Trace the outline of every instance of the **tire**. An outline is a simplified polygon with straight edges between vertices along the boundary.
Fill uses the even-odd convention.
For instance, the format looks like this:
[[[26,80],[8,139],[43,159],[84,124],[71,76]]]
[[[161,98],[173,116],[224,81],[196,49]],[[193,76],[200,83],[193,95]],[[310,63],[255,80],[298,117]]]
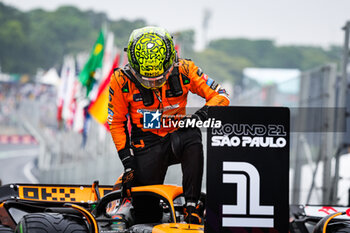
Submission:
[[[86,225],[84,221],[78,217],[74,216],[63,215],[58,213],[31,213],[33,214],[28,214],[23,217],[18,224],[15,231],[17,233],[54,233],[58,232],[63,233],[87,233],[89,232]]]
[[[13,233],[14,231],[10,228],[6,226],[2,225],[0,225],[0,232],[3,233]]]

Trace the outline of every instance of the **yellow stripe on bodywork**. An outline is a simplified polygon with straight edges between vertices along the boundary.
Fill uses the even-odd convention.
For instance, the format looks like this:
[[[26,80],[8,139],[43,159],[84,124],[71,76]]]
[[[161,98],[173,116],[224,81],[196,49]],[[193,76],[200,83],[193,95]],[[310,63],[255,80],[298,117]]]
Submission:
[[[87,202],[93,202],[97,201],[92,186],[52,186],[30,185],[19,185],[18,191],[20,199],[26,200],[41,201],[66,202],[80,202],[78,203]],[[112,191],[112,187],[99,187],[100,196],[102,197],[109,192]]]

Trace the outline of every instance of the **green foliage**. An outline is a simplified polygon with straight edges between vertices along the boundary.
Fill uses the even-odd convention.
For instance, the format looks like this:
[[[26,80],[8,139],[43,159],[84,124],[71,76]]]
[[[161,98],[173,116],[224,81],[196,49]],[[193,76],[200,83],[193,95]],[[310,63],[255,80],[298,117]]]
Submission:
[[[141,19],[130,21],[123,19],[114,21],[109,19],[104,13],[98,13],[91,11],[83,11],[71,6],[65,6],[49,12],[39,9],[26,12],[22,12],[14,8],[7,6],[0,2],[0,64],[3,72],[34,74],[38,68],[48,69],[61,63],[65,54],[75,54],[82,51],[90,51],[102,26],[106,24],[108,29],[115,34],[115,43],[119,49],[126,48],[130,33],[135,29],[146,26],[146,22]],[[180,56],[184,58],[191,58],[209,75],[218,80],[231,80],[237,83],[241,81],[242,70],[247,67],[295,68],[305,70],[330,62],[340,62],[342,54],[341,47],[333,46],[326,50],[320,47],[302,46],[278,46],[271,40],[225,39],[220,39],[212,41],[207,49],[201,52],[194,52],[195,30],[185,30],[173,33],[176,43],[181,46]]]
[[[22,53],[27,50],[26,44],[27,44],[26,36],[25,36],[28,32],[28,27],[27,18],[17,10],[11,7],[7,7],[2,3],[0,1],[0,63],[5,71],[7,69],[16,71],[17,66],[27,67],[29,65],[22,61]],[[17,60],[19,62],[13,62]]]
[[[100,27],[97,27],[98,22],[101,25],[106,16],[97,15],[96,19],[90,15],[92,14],[82,12],[73,7],[61,7],[53,12],[47,12],[40,10],[31,11],[27,13],[29,18],[31,30],[28,39],[31,47],[34,52],[28,61],[32,60],[36,64],[35,68],[39,66],[43,68],[48,68],[60,62],[65,54],[74,54],[80,51],[88,50],[92,47],[92,43],[96,40]],[[94,27],[94,21],[98,21]],[[35,72],[35,70],[26,72]]]
[[[82,51],[90,51],[96,39],[101,28],[105,24],[110,25],[110,29],[116,34],[116,44],[120,47],[125,46],[126,42],[131,31],[134,29],[145,25],[145,22],[141,20],[131,21],[122,20],[116,21],[110,21],[104,13],[96,13],[92,11],[81,11],[75,7],[69,6],[61,7],[54,11],[49,12],[39,9],[26,12],[21,12],[0,2],[0,64],[3,71],[11,73],[23,73],[34,74],[39,67],[46,69],[59,65],[62,61],[65,54],[75,54]]]
[[[256,67],[294,68],[304,70],[319,66],[328,62],[340,62],[340,47],[333,46],[330,50],[326,50],[320,47],[304,46],[276,46],[272,40],[259,40],[237,39],[221,39],[212,41],[209,45],[209,49],[212,49],[223,52],[231,56],[246,57]]]
[[[119,48],[123,48],[127,47],[127,43],[130,35],[133,30],[139,28],[146,26],[146,22],[145,21],[140,19],[133,21],[128,21],[124,19],[116,21],[111,21],[110,23],[110,27],[109,29],[114,33],[116,46]]]
[[[212,49],[208,49],[204,51],[194,54],[193,59],[197,65],[201,67],[204,72],[215,79],[219,81],[228,80],[236,82],[240,80],[241,76],[241,72],[243,68],[252,66],[253,64],[247,59],[243,57],[237,56],[230,56],[221,51],[216,51]]]
[[[180,52],[182,57],[192,57],[194,52],[194,40],[195,34],[194,30],[186,30],[182,31],[174,33],[175,43],[179,45],[181,45],[180,48]]]
[[[277,68],[290,68],[304,70],[310,69],[330,62],[339,63],[341,60],[341,47],[333,46],[326,50],[320,47],[304,46],[276,46],[273,41],[269,40],[228,39],[219,39],[211,42],[208,49],[200,54],[199,60],[207,67],[209,66],[211,71],[212,67],[219,66],[213,71],[221,80],[224,76],[225,79],[233,80],[238,86],[242,81],[241,75],[243,68],[248,67]],[[209,56],[207,54],[215,54],[223,54],[217,57]],[[236,66],[233,64],[239,62],[238,58],[246,60],[242,60]],[[226,60],[228,63],[220,62],[221,58]],[[235,57],[235,61],[229,60]],[[216,52],[208,52],[213,50]]]

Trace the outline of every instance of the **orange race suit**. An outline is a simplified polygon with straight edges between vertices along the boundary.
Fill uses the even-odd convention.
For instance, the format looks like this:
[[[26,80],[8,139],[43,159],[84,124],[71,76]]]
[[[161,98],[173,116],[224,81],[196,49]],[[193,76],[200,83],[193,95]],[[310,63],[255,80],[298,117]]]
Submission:
[[[119,152],[126,149],[144,147],[152,143],[156,143],[164,137],[177,130],[177,127],[162,127],[159,129],[143,129],[143,115],[145,111],[153,111],[158,110],[164,115],[174,115],[178,114],[182,115],[186,114],[187,96],[189,91],[198,95],[206,99],[206,105],[211,106],[227,106],[229,103],[229,99],[225,90],[216,82],[203,73],[191,60],[183,59],[179,59],[177,64],[178,68],[178,73],[176,78],[180,81],[182,91],[181,95],[174,95],[170,86],[169,80],[160,88],[152,92],[153,103],[146,107],[143,101],[145,98],[140,91],[140,85],[132,79],[125,69],[116,69],[111,77],[109,93],[108,116],[108,122],[113,140],[118,151]],[[131,137],[130,139],[127,124],[128,117],[130,117],[131,125]]]

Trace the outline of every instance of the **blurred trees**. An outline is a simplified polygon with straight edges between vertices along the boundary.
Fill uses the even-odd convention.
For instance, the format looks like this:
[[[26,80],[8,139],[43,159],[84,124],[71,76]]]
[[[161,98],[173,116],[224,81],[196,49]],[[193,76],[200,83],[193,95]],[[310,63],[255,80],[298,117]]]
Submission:
[[[213,49],[206,49],[206,50],[194,54],[192,58],[198,66],[200,66],[205,73],[211,76],[216,80],[220,81],[225,80],[230,80],[234,82],[240,82],[242,70],[246,67],[251,67],[255,65],[248,59],[242,56],[233,56],[222,51],[217,51]]]
[[[81,11],[75,7],[67,6],[61,7],[54,11],[50,12],[39,9],[26,12],[21,12],[0,2],[0,65],[3,72],[14,73],[23,73],[34,74],[39,67],[46,69],[50,68],[61,63],[65,54],[73,54],[83,51],[90,51],[93,44],[94,43],[103,24],[108,25],[110,30],[116,34],[116,44],[121,48],[125,45],[131,32],[135,28],[145,26],[145,22],[142,20],[129,21],[123,20],[113,21],[108,19],[104,13],[96,13],[92,11]]]
[[[212,49],[223,52],[228,55],[238,57],[243,57],[249,60],[255,67],[284,68],[294,68],[304,70],[330,62],[339,62],[341,58],[341,47],[332,46],[328,51],[320,47],[304,46],[276,46],[272,40],[259,40],[237,39],[220,39],[210,42],[209,49]]]
[[[175,39],[174,43],[180,45],[180,56],[183,57],[192,57],[194,52],[194,47],[195,41],[194,39],[195,35],[195,31],[193,30],[183,30],[185,31],[181,31],[173,33],[173,35]]]
[[[127,43],[129,39],[129,37],[131,33],[134,29],[139,28],[146,26],[146,24],[144,20],[138,19],[140,20],[130,21],[122,19],[121,20],[115,21],[110,21],[109,25],[110,25],[109,29],[114,33],[115,37],[115,42],[117,46],[118,47],[122,49],[126,47],[127,47]]]
[[[64,6],[50,12],[38,9],[26,12],[22,12],[14,8],[7,6],[0,2],[0,65],[3,72],[12,73],[21,73],[34,74],[38,68],[47,69],[61,63],[65,54],[74,54],[78,52],[90,50],[97,37],[102,25],[107,25],[108,29],[115,34],[115,44],[121,49],[127,46],[127,41],[132,30],[146,25],[145,21],[141,19],[132,21],[122,19],[114,21],[109,19],[104,13],[98,13],[91,11],[83,11],[71,6]],[[305,70],[330,62],[339,62],[341,58],[341,47],[334,46],[327,50],[320,47],[302,46],[278,46],[271,40],[225,39],[218,39],[210,42],[208,48],[200,52],[195,52],[194,48],[195,40],[195,30],[186,30],[173,33],[176,43],[181,46],[180,56],[186,58],[191,58],[208,74],[219,80],[231,80],[237,83],[241,82],[241,72],[244,67],[295,68]]]

